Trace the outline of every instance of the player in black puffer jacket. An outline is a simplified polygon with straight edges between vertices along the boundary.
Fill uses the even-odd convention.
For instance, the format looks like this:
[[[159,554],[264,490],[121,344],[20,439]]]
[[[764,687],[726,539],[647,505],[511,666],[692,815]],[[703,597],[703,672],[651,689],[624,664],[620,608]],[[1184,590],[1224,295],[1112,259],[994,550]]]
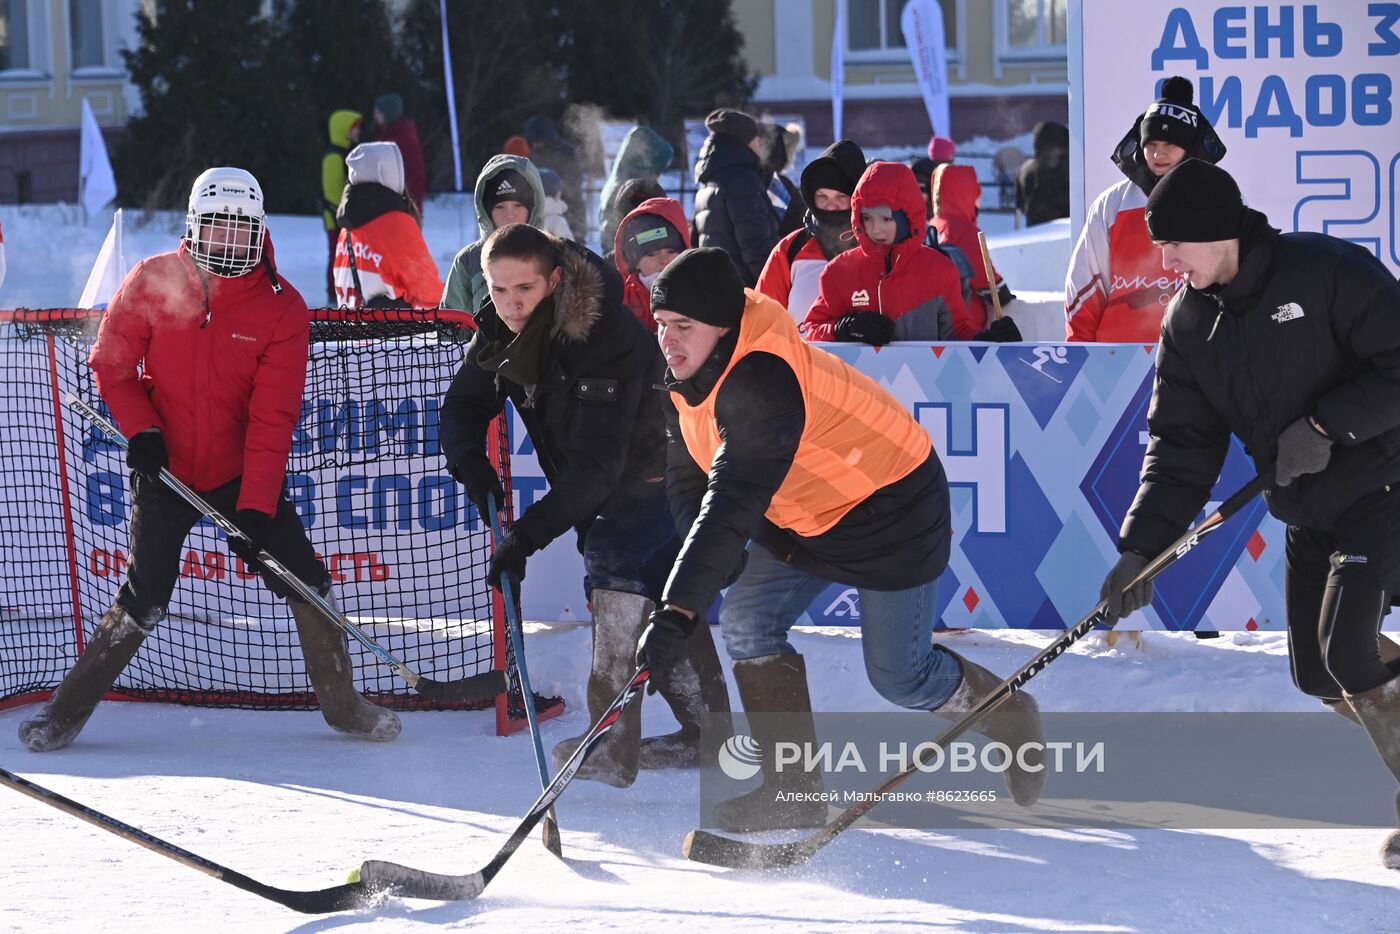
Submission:
[[[1149,560],[1182,534],[1205,504],[1219,475],[1233,434],[1241,439],[1269,485],[1265,495],[1271,512],[1287,524],[1286,625],[1296,686],[1363,725],[1389,768],[1400,781],[1400,665],[1379,630],[1393,596],[1400,592],[1400,284],[1368,249],[1318,233],[1279,234],[1261,213],[1244,207],[1237,185],[1223,169],[1193,158],[1169,171],[1149,196],[1145,217],[1151,239],[1161,247],[1164,267],[1188,281],[1169,305],[1162,328],[1142,484],[1121,530],[1119,562],[1103,585],[1113,618],[1133,612],[1152,600],[1151,584],[1124,589]],[[1400,830],[1388,839],[1383,861],[1400,870]]]

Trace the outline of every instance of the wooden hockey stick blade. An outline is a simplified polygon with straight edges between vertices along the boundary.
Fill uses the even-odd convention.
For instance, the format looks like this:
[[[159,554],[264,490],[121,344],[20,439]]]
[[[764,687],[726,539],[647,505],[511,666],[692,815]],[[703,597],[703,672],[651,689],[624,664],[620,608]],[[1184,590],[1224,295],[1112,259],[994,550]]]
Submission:
[[[733,869],[774,869],[799,865],[807,861],[811,854],[802,846],[802,842],[788,843],[760,844],[728,838],[697,829],[689,833],[684,840],[682,849],[685,857],[692,861]]]

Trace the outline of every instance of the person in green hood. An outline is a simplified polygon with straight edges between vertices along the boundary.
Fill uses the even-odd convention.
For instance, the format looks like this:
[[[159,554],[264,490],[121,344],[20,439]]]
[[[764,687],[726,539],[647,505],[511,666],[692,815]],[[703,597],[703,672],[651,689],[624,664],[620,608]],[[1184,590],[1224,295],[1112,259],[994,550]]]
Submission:
[[[546,197],[538,168],[527,158],[503,154],[490,158],[479,175],[473,192],[480,239],[462,248],[454,259],[445,284],[441,307],[476,312],[489,296],[481,260],[481,251],[486,239],[497,229],[512,223],[523,223],[544,230]]]
[[[355,110],[335,110],[329,117],[328,126],[329,145],[323,154],[321,162],[321,208],[328,246],[326,281],[328,302],[333,306],[336,302],[332,269],[339,228],[335,214],[347,183],[346,157],[349,151],[359,142],[363,115]]]

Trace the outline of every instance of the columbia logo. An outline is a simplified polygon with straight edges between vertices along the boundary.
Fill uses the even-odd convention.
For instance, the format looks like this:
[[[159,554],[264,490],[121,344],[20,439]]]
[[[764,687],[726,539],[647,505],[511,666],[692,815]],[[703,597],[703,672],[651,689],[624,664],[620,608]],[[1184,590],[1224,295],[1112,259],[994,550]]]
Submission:
[[[867,290],[861,289],[853,292],[851,296],[851,303],[853,307],[870,305],[870,298]]]
[[[1276,312],[1271,317],[1273,321],[1280,323],[1298,319],[1304,317],[1304,310],[1297,304],[1292,302],[1279,306]]]
[[[496,190],[496,195],[507,194],[512,194],[516,193],[516,190],[511,183],[509,179],[502,179]]]
[[[245,335],[235,332],[234,331],[231,335],[233,339],[248,342],[257,342],[257,337]]]

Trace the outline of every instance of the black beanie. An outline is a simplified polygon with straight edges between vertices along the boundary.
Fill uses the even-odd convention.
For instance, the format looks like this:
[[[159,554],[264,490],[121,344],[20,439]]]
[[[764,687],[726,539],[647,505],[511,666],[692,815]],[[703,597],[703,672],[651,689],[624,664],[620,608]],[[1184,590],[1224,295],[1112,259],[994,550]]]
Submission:
[[[1145,219],[1151,240],[1161,242],[1211,242],[1237,239],[1241,232],[1244,206],[1239,188],[1228,172],[1206,161],[1193,158],[1184,161],[1169,171],[1157,184],[1147,201]]]
[[[486,212],[490,212],[497,204],[507,201],[515,201],[532,210],[534,206],[533,191],[528,181],[522,173],[512,168],[506,168],[493,175],[486,183],[483,200]]]
[[[801,173],[801,183],[804,191],[809,190],[814,194],[819,189],[829,189],[841,192],[849,196],[853,194],[857,179],[852,179],[837,161],[829,158],[819,158],[808,164]]]
[[[747,145],[758,136],[759,131],[757,123],[750,115],[740,111],[720,108],[713,111],[706,117],[704,122],[707,129],[712,135],[727,137],[743,145]]]
[[[640,214],[625,222],[621,247],[629,268],[636,269],[642,258],[660,249],[669,248],[679,253],[685,250],[685,242],[679,231],[663,217],[658,214]]]
[[[1194,87],[1188,79],[1178,76],[1172,76],[1164,81],[1159,99],[1147,109],[1139,122],[1139,142],[1144,149],[1151,141],[1162,141],[1179,146],[1191,154],[1200,137],[1204,121],[1201,112],[1193,103]]]
[[[700,322],[720,327],[738,327],[746,302],[743,282],[728,253],[718,248],[695,248],[684,251],[661,272],[651,287],[651,306],[653,311],[668,310]]]

